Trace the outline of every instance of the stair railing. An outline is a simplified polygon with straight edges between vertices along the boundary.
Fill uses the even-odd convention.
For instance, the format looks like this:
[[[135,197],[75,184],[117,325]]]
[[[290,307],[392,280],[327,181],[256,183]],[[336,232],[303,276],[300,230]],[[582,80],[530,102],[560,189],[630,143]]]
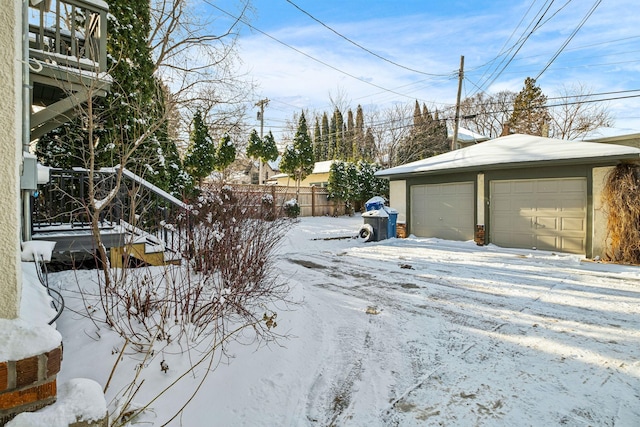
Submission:
[[[99,219],[100,228],[113,228],[119,226],[122,221],[141,229],[163,242],[165,248],[178,254],[182,252],[181,239],[182,234],[180,217],[188,211],[188,205],[124,168],[121,185],[111,203],[104,207]],[[67,169],[54,169],[50,170],[50,182],[38,186],[38,196],[32,198],[32,233],[54,229],[52,228],[75,230],[89,227],[91,222],[88,208],[89,171],[81,168]],[[95,198],[101,200],[115,189],[117,169],[106,168],[94,172]]]

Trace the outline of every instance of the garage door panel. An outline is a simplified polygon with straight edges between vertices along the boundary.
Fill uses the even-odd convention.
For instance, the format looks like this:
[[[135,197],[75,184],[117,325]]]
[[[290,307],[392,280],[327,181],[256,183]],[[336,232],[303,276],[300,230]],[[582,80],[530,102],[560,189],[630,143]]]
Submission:
[[[574,213],[576,215],[580,215],[584,214],[585,210],[584,199],[583,197],[579,197],[567,196],[561,200],[560,207],[561,211],[566,211]]]
[[[533,184],[526,182],[512,182],[511,189],[511,193],[516,194],[523,193],[528,194],[532,193],[534,191],[534,187]]]
[[[565,180],[561,181],[561,189],[562,193],[566,194],[572,192],[580,194],[584,193],[584,181],[580,179],[575,179],[573,180]]]
[[[585,223],[584,219],[580,218],[562,218],[561,225],[561,231],[572,231],[581,232],[585,230]]]
[[[551,230],[557,230],[558,228],[559,219],[556,217],[546,217],[538,216],[535,221],[535,225],[537,229],[544,228]]]
[[[586,178],[566,178],[564,179],[542,179],[491,181],[490,191],[491,229],[490,241],[498,245],[528,248],[535,247],[542,249],[584,253],[586,241]]]
[[[468,240],[473,239],[474,227],[474,186],[473,182],[419,185],[411,187],[412,206],[411,217],[411,232],[417,236],[426,237],[435,237],[452,240]]]

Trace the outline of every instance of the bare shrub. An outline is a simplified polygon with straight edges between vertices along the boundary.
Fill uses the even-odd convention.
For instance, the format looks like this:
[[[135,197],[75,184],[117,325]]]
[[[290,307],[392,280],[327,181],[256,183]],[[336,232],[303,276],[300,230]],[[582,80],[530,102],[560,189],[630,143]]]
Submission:
[[[111,272],[111,286],[104,286],[104,272],[98,271],[100,295],[93,297],[101,302],[85,299],[85,305],[96,307],[102,304],[106,322],[124,338],[126,347],[135,351],[131,357],[143,360],[137,364],[134,377],[116,364],[113,370],[114,384],[123,384],[123,374],[125,386],[117,391],[111,406],[113,425],[121,425],[143,416],[153,403],[199,366],[207,366],[198,373],[198,385],[175,416],[179,414],[193,397],[208,374],[215,369],[214,360],[219,360],[231,341],[239,341],[243,344],[266,344],[287,337],[276,332],[278,311],[287,303],[288,287],[274,269],[275,251],[294,220],[275,211],[272,203],[257,194],[235,192],[229,187],[219,186],[203,190],[178,219],[177,229],[184,230],[182,247],[185,255],[182,265],[144,266],[137,268],[123,268],[118,274]],[[188,368],[162,390],[151,390],[153,398],[141,405],[137,401],[146,379],[160,371],[164,373],[183,363],[183,356],[189,359]]]
[[[606,254],[610,261],[636,264],[640,264],[640,165],[630,164],[621,164],[614,168],[607,177],[603,193],[603,202],[606,207],[608,216],[607,225],[608,236],[610,243],[610,251]]]

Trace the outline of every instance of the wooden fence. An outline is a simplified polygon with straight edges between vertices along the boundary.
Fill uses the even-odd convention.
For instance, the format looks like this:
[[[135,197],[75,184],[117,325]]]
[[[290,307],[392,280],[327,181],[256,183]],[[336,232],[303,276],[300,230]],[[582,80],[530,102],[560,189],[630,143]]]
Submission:
[[[300,187],[298,196],[296,197],[296,188],[292,187],[272,185],[266,186],[239,184],[227,184],[234,192],[255,194],[258,201],[262,195],[271,195],[274,201],[276,207],[282,206],[286,201],[296,198],[300,208],[300,216],[323,216],[327,215],[332,216],[343,215],[345,212],[344,203],[328,199],[328,192],[326,188],[314,187]]]

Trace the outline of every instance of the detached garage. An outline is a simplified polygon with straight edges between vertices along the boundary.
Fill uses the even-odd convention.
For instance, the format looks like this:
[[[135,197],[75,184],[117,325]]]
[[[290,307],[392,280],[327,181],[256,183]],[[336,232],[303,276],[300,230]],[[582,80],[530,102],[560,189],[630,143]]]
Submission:
[[[452,240],[475,240],[479,244],[493,243],[499,246],[557,251],[584,254],[589,257],[603,254],[606,235],[606,215],[600,204],[600,194],[607,172],[620,162],[640,162],[640,149],[625,146],[562,140],[524,135],[511,135],[379,172],[375,175],[390,179],[390,204],[400,212],[398,220],[406,222],[408,232],[420,237],[435,237]]]

